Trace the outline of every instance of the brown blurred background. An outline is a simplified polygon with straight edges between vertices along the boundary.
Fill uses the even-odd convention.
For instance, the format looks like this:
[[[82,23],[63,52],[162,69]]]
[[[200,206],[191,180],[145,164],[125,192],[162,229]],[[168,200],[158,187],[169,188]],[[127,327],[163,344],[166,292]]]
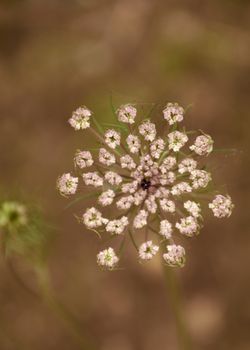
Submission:
[[[237,148],[238,152],[228,155],[220,152],[217,158],[216,181],[221,185],[225,184],[236,205],[233,215],[229,220],[215,220],[208,214],[205,226],[197,240],[185,241],[188,257],[186,267],[179,272],[184,298],[184,309],[196,349],[231,350],[250,350],[250,285],[249,274],[250,252],[249,211],[249,167],[248,158],[250,131],[249,101],[250,97],[250,2],[246,0],[212,0],[205,2],[194,0],[0,0],[0,175],[2,192],[27,196],[42,204],[48,220],[57,227],[55,240],[51,249],[50,263],[55,287],[59,296],[77,317],[84,331],[96,339],[99,350],[178,350],[173,316],[158,261],[142,266],[138,264],[132,248],[127,250],[126,269],[111,273],[100,272],[95,263],[96,252],[102,247],[99,241],[75,221],[72,209],[65,211],[67,201],[59,197],[55,189],[55,181],[58,175],[72,168],[72,157],[76,149],[84,144],[83,134],[74,132],[67,124],[66,120],[77,106],[85,103],[102,120],[111,118],[109,99],[112,92],[115,104],[137,101],[143,102],[177,101],[185,107],[191,103],[193,107],[186,119],[186,127],[203,129],[216,140],[216,147]],[[0,334],[0,350],[29,349],[35,350],[80,349],[65,327],[42,302],[35,299],[19,286],[9,273],[4,260],[0,257],[0,327],[6,330]],[[30,278],[22,266],[20,273],[24,279]]]

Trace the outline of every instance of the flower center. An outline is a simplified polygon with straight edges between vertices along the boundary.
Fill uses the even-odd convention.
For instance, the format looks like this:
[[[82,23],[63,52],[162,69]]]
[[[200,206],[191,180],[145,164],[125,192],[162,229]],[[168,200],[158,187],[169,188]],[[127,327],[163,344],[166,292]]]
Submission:
[[[151,182],[148,180],[144,178],[141,182],[141,184],[140,184],[142,189],[145,190],[149,189],[151,185]]]

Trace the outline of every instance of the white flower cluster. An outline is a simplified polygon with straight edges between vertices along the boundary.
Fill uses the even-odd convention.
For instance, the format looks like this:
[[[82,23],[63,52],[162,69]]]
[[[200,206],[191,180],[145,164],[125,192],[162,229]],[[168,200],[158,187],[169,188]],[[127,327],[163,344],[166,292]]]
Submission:
[[[85,185],[91,185],[95,187],[99,187],[103,185],[103,180],[101,176],[99,176],[97,172],[87,172],[89,173],[85,173],[82,175]]]
[[[139,133],[143,136],[146,141],[150,141],[151,142],[155,139],[156,135],[156,128],[155,124],[150,122],[151,121],[144,121],[139,127]]]
[[[99,161],[102,165],[103,164],[107,166],[111,166],[109,165],[115,164],[116,161],[115,156],[108,151],[104,148],[100,148],[99,155]]]
[[[94,207],[90,208],[89,207],[83,215],[83,221],[86,226],[91,229],[100,227],[101,226],[104,224],[107,224],[109,220],[102,217],[102,213]]]
[[[141,144],[140,140],[138,136],[133,135],[129,134],[126,140],[126,141],[129,148],[130,152],[134,154],[139,152],[141,145]]]
[[[192,201],[189,200],[184,203],[184,207],[188,212],[191,215],[196,218],[198,218],[200,216],[201,210],[200,204],[193,201]]]
[[[75,177],[70,174],[70,173],[66,173],[64,174],[58,178],[57,183],[57,188],[58,188],[60,193],[65,196],[75,194],[78,186],[78,177]]]
[[[131,124],[135,123],[135,119],[137,112],[136,108],[131,105],[127,104],[122,106],[117,110],[118,120],[122,122]]]
[[[172,236],[172,234],[173,230],[172,225],[169,221],[165,219],[160,222],[160,232],[158,232],[166,238],[166,239],[170,239]]]
[[[197,165],[197,161],[191,158],[186,158],[180,162],[178,166],[178,170],[180,174],[183,174],[187,172],[191,173],[192,171],[196,169]]]
[[[168,252],[163,255],[163,257],[165,261],[169,266],[176,267],[183,267],[185,264],[185,250],[182,246],[172,244],[174,245],[169,245],[167,246],[167,250]]]
[[[168,103],[164,110],[163,111],[164,118],[168,121],[169,125],[172,125],[176,123],[176,122],[180,122],[183,120],[184,110],[183,108],[176,103]]]
[[[201,156],[207,155],[212,152],[213,148],[213,142],[212,138],[208,135],[202,135],[197,137],[193,145],[190,146],[190,150],[194,151],[197,154]]]
[[[174,131],[168,134],[169,149],[171,150],[171,149],[175,152],[179,152],[180,149],[185,145],[188,140],[188,136],[184,133],[179,131]]]
[[[118,234],[116,235],[122,234],[125,228],[129,223],[128,218],[126,216],[122,216],[122,218],[121,219],[111,220],[108,223],[106,227],[106,231],[111,233],[114,234]]]
[[[187,145],[190,141],[186,131],[177,124],[183,121],[184,109],[176,103],[168,103],[163,111],[163,117],[167,122],[162,130],[157,130],[157,125],[148,118],[141,121],[135,105],[127,104],[120,107],[117,111],[118,126],[120,131],[113,129],[104,130],[103,134],[98,130],[94,129],[91,124],[91,112],[85,107],[79,107],[68,121],[75,130],[88,129],[98,137],[99,151],[95,158],[89,150],[78,150],[75,155],[74,162],[79,175],[75,177],[68,173],[63,174],[57,181],[58,190],[63,196],[75,195],[81,176],[85,185],[92,187],[93,197],[96,196],[95,205],[87,209],[82,215],[81,220],[87,228],[96,231],[101,235],[120,237],[122,246],[125,238],[128,234],[137,249],[140,260],[151,260],[160,249],[160,244],[167,244],[167,250],[163,255],[164,262],[170,266],[182,267],[185,263],[185,249],[181,246],[174,243],[175,237],[178,233],[186,237],[192,237],[198,234],[203,224],[202,209],[199,199],[209,195],[209,184],[212,180],[211,174],[205,170],[204,163],[200,162],[200,156],[208,156],[213,151],[213,141],[211,137],[203,133],[195,137],[191,145]],[[229,196],[217,195],[208,205],[216,218],[230,217],[234,206]],[[111,269],[117,266],[121,256],[117,256],[113,248],[109,247],[97,254],[97,261],[100,266]],[[145,235],[155,234],[159,241],[158,245],[147,239],[137,245],[140,235],[135,240],[134,233],[138,230],[145,231]],[[86,192],[87,196],[92,196],[91,192]],[[124,127],[119,123],[130,124]],[[103,209],[98,210],[97,205]]]
[[[75,155],[75,165],[79,167],[81,169],[92,166],[94,162],[91,153],[88,151],[82,151],[78,150]]]
[[[209,207],[213,212],[215,217],[222,218],[231,216],[234,206],[233,204],[230,196],[216,195],[214,199],[210,204],[209,202]]]
[[[121,137],[120,133],[112,129],[110,129],[106,131],[105,136],[105,141],[108,146],[113,149],[120,145]]]
[[[175,226],[180,232],[180,233],[189,237],[193,237],[194,235],[199,233],[199,225],[195,217],[191,216],[189,216],[180,219],[180,222],[177,222]]]
[[[76,130],[85,129],[90,127],[90,117],[92,114],[90,110],[84,106],[83,107],[79,107],[76,111],[73,112],[72,116],[69,120],[70,125]]]
[[[148,241],[146,242],[141,244],[141,245],[139,248],[139,258],[143,260],[151,260],[157,253],[159,249],[159,246],[155,245],[154,245],[152,241]]]
[[[109,248],[102,251],[97,254],[97,261],[98,265],[112,269],[116,266],[119,260],[119,259],[115,253],[114,249],[111,247],[109,247]]]

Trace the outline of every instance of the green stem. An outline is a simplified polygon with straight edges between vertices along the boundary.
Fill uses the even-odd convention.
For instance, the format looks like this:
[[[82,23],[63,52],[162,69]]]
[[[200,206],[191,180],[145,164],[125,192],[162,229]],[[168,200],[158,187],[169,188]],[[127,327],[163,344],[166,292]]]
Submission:
[[[181,296],[179,283],[177,279],[176,274],[173,268],[163,265],[164,273],[166,284],[169,294],[170,301],[175,318],[178,338],[179,344],[179,350],[189,350],[193,349],[191,344],[191,340],[186,327],[186,323],[183,314],[183,306],[181,300]]]
[[[88,349],[88,350],[96,348],[84,336],[84,330],[72,314],[58,299],[54,292],[50,279],[48,271],[46,266],[42,266],[36,269],[38,280],[43,296],[44,300],[51,309],[65,324],[75,339],[78,343],[80,349],[84,350]]]
[[[50,278],[48,268],[45,263],[40,261],[35,264],[35,270],[38,282],[43,298],[46,303],[51,309],[65,324],[72,335],[78,343],[80,349],[85,350],[87,349],[89,350],[97,348],[93,344],[84,333],[84,329],[75,317],[59,300],[53,289]],[[11,261],[8,259],[8,266],[13,276],[20,286],[35,297],[38,298],[41,296],[38,294],[29,287],[26,284],[21,278],[14,268]]]
[[[136,243],[133,235],[130,229],[129,228],[128,232],[132,242],[136,250],[139,251],[138,247]]]

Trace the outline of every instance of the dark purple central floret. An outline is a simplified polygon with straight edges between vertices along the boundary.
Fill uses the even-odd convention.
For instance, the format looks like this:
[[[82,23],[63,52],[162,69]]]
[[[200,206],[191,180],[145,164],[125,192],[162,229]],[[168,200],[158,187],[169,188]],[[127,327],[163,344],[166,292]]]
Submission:
[[[151,184],[152,183],[148,180],[144,178],[141,182],[141,188],[144,190],[146,190],[150,188]]]

